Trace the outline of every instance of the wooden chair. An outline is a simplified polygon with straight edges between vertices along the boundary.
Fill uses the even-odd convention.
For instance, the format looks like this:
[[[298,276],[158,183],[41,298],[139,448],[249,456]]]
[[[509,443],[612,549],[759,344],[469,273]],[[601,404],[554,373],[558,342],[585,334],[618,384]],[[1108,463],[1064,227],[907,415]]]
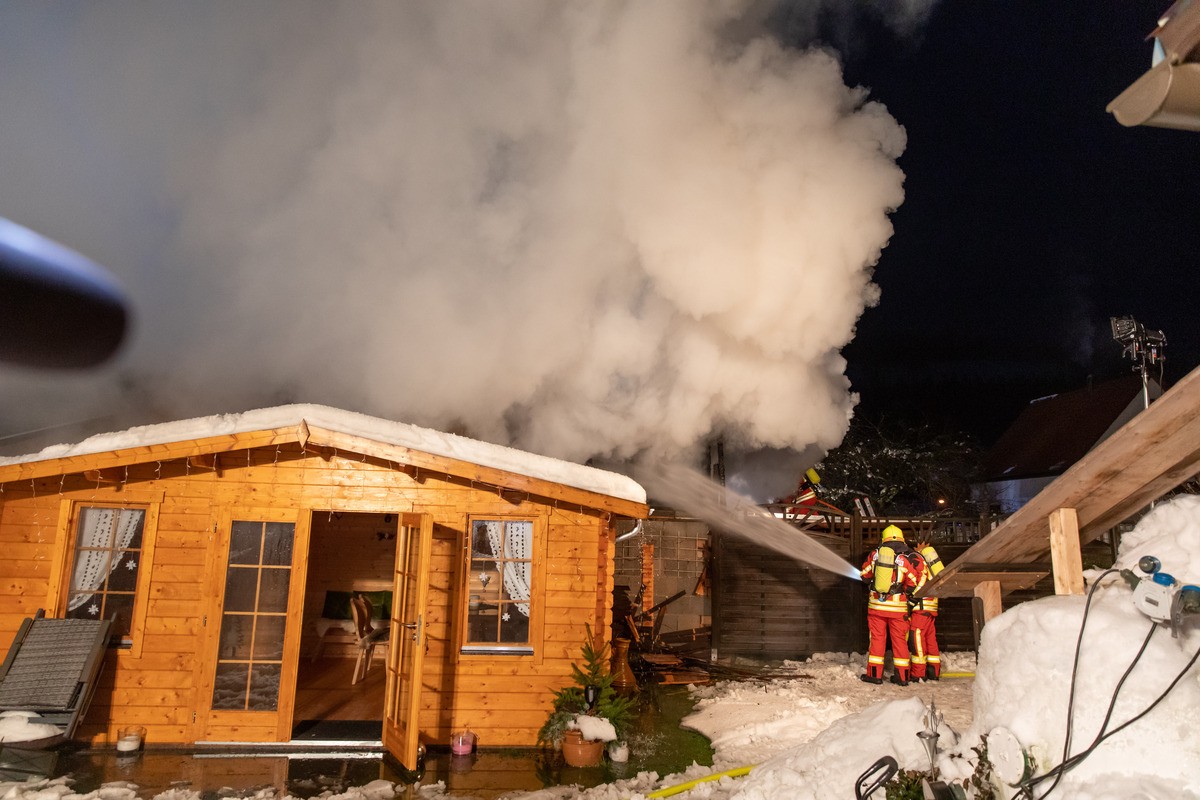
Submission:
[[[356,684],[364,679],[370,667],[376,645],[381,643],[387,647],[390,628],[386,625],[376,628],[371,621],[372,610],[370,600],[360,595],[354,595],[351,599],[351,610],[356,632],[356,641],[358,653],[351,684]]]

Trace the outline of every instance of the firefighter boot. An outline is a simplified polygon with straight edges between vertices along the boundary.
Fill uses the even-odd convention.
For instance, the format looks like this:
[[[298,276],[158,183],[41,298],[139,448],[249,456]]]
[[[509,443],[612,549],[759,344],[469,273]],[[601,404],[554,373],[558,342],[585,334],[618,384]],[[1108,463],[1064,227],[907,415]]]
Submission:
[[[908,679],[907,671],[897,671],[891,676],[890,681],[892,683],[899,686],[907,686],[909,682]]]
[[[860,680],[864,682],[876,685],[880,685],[883,683],[883,679],[880,677],[875,677],[869,674],[860,674]]]

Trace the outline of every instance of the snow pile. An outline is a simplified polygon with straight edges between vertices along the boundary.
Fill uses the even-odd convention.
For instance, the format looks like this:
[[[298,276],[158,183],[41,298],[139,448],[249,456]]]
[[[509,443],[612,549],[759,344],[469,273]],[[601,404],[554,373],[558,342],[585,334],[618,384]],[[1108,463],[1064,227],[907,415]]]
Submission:
[[[606,718],[581,714],[568,724],[568,728],[579,730],[585,740],[610,742],[616,740],[617,736],[613,724]]]
[[[54,725],[37,721],[38,715],[32,712],[10,710],[0,713],[0,742],[12,743],[19,742],[26,742],[55,737],[62,734],[63,730]]]
[[[985,626],[975,696],[976,727],[981,733],[999,725],[1010,729],[1036,760],[1038,774],[1061,762],[1075,650],[1085,608],[1084,596],[1048,597],[1014,607]],[[1080,647],[1072,710],[1072,754],[1084,751],[1104,729],[1112,732],[1147,709],[1171,684],[1200,649],[1200,623],[1187,618],[1177,639],[1166,626],[1158,626],[1139,658],[1138,653],[1153,624],[1133,605],[1131,588],[1117,576],[1107,576],[1093,594]],[[1114,786],[1161,786],[1150,797],[1200,796],[1200,737],[1195,734],[1195,719],[1200,707],[1200,668],[1194,666],[1151,712],[1099,744],[1098,750],[1062,778],[1055,797],[1139,797],[1136,792],[1112,794]],[[1185,496],[1154,508],[1122,542],[1116,566],[1144,575],[1135,565],[1143,555],[1157,556],[1164,571],[1183,583],[1200,584],[1200,496]],[[1105,726],[1114,693],[1118,696]]]
[[[842,717],[810,742],[787,751],[755,769],[731,796],[748,800],[765,800],[769,798],[788,798],[795,800],[847,797],[857,778],[884,754],[893,755],[904,768],[921,768],[928,765],[928,757],[915,732],[925,729],[926,704],[916,696],[903,700],[878,703],[862,712]],[[954,733],[943,725],[941,730],[943,741],[953,741]]]
[[[761,762],[807,743],[843,717],[866,709],[882,700],[901,699],[916,696],[935,702],[949,724],[963,730],[971,723],[971,681],[967,679],[946,679],[938,683],[914,684],[904,688],[892,685],[868,686],[857,678],[864,670],[865,656],[857,654],[818,654],[803,662],[786,661],[780,670],[799,676],[767,682],[725,682],[692,690],[697,702],[694,712],[683,720],[683,726],[700,732],[714,744],[714,767],[719,770]],[[947,673],[972,673],[975,668],[974,653],[943,653],[943,671]]]

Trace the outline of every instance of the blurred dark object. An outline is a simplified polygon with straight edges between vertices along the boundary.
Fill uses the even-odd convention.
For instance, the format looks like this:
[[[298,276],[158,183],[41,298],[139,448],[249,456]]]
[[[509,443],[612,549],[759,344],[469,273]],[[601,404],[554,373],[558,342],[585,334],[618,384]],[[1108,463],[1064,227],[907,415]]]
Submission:
[[[103,268],[79,254],[8,220],[0,217],[0,361],[35,367],[78,368],[94,366],[113,356],[124,338],[128,322],[126,299],[116,280]]]

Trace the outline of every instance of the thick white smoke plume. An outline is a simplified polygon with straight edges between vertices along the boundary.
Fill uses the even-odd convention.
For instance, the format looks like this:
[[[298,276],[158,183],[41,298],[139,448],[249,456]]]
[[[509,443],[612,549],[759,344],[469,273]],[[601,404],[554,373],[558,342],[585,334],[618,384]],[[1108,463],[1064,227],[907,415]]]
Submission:
[[[573,460],[683,452],[717,432],[740,447],[827,448],[840,442],[853,405],[841,355],[861,312],[877,298],[870,271],[892,231],[887,214],[901,203],[903,130],[863,89],[847,87],[831,52],[786,50],[763,32],[746,34],[751,2],[487,2],[5,4],[0,13],[0,213],[109,265],[134,296],[138,326],[118,363],[90,375],[18,374],[5,367],[3,433],[105,414],[133,423],[299,401],[321,403],[467,434]]]

